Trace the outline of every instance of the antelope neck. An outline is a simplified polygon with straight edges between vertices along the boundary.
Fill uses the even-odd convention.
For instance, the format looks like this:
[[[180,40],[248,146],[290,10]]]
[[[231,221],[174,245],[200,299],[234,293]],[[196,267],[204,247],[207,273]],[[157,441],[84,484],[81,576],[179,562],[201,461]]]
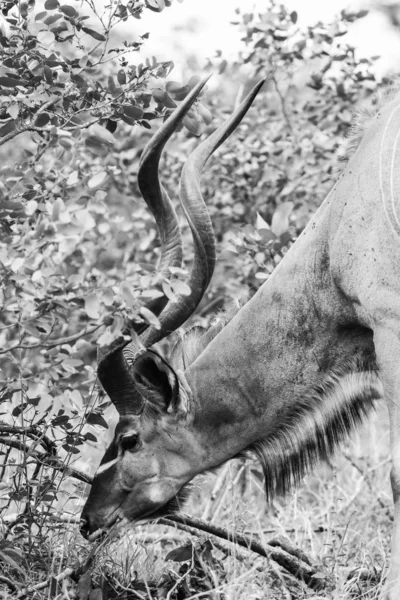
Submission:
[[[306,398],[338,367],[365,353],[371,354],[371,337],[366,329],[361,331],[351,302],[347,300],[335,284],[330,262],[329,241],[333,234],[330,208],[334,197],[332,192],[287,255],[268,280],[186,371],[185,375],[193,394],[196,413],[193,426],[202,442],[207,458],[206,468],[214,467],[253,444],[264,439],[280,425],[297,401]],[[335,213],[341,212],[336,204]]]

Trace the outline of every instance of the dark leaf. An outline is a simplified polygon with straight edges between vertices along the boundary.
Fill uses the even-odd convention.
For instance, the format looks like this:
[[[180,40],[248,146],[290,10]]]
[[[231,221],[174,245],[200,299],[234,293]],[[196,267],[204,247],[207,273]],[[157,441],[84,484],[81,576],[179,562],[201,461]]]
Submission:
[[[146,7],[153,11],[157,12],[161,12],[165,7],[165,1],[163,0],[146,0]]]
[[[166,92],[160,88],[156,88],[152,90],[152,95],[154,99],[156,102],[163,103],[166,95]]]
[[[165,87],[168,92],[174,94],[178,92],[184,88],[185,86],[175,81],[169,81],[171,82],[167,82]]]
[[[37,118],[35,124],[38,127],[43,127],[47,125],[50,121],[50,115],[47,113],[41,113]]]
[[[117,74],[117,79],[119,84],[122,85],[126,84],[126,74],[124,70],[125,69],[120,69]]]
[[[114,133],[116,131],[117,127],[117,121],[110,119],[107,120],[106,128],[110,133]]]
[[[58,0],[46,0],[44,7],[47,10],[52,10],[57,9],[60,5]]]
[[[98,425],[106,429],[108,429],[108,425],[104,418],[99,414],[95,412],[93,412],[88,415],[87,420],[86,418],[87,423],[94,425]]]
[[[165,95],[163,101],[164,106],[171,109],[176,108],[177,105],[168,93],[165,93]]]
[[[47,13],[46,11],[42,11],[42,12],[37,13],[35,17],[35,21],[40,21],[44,19],[47,15]]]
[[[123,108],[124,113],[128,118],[137,120],[142,118],[143,117],[144,111],[140,108],[136,106],[132,105],[124,105]]]
[[[106,39],[106,37],[102,34],[90,28],[84,27],[82,27],[82,30],[89,35],[95,39],[99,41],[105,41]]]
[[[53,73],[49,66],[45,65],[43,69],[43,73],[47,83],[50,84],[54,83],[53,82]]]
[[[171,560],[177,562],[182,562],[192,560],[194,552],[193,546],[191,543],[184,546],[179,547],[169,552],[165,558],[166,561]]]
[[[15,131],[16,127],[15,121],[13,120],[8,121],[3,127],[0,128],[0,137],[3,137],[12,132]]]
[[[80,454],[80,449],[75,446],[68,444],[63,444],[62,447],[63,449],[72,454]]]
[[[30,83],[28,81],[11,77],[3,76],[4,77],[0,77],[0,86],[3,87],[8,87],[13,88],[17,86],[26,86]]]
[[[59,10],[69,17],[73,18],[74,17],[78,14],[74,7],[73,7],[69,5],[64,5],[60,6]]]
[[[44,22],[47,26],[51,26],[53,24],[61,18],[62,18],[62,15],[58,13],[50,15],[44,20]],[[67,29],[67,27],[65,23],[63,23],[59,25],[65,25],[65,28],[63,29]]]

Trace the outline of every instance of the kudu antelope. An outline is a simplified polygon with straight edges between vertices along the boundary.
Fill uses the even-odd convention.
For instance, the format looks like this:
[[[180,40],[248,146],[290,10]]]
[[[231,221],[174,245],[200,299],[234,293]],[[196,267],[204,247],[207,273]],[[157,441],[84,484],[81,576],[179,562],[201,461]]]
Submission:
[[[387,597],[393,600],[400,598],[400,169],[400,98],[395,99],[383,107],[366,130],[355,153],[317,213],[267,281],[224,328],[213,327],[202,335],[190,333],[175,347],[168,361],[153,345],[187,320],[200,300],[210,280],[215,262],[215,245],[211,223],[199,187],[200,173],[207,159],[239,123],[261,87],[259,83],[230,118],[191,154],[183,169],[180,188],[182,205],[193,234],[195,255],[188,281],[192,294],[168,305],[164,299],[153,302],[150,309],[160,316],[161,330],[149,326],[129,341],[119,340],[99,358],[98,377],[120,415],[114,438],[101,463],[82,514],[82,531],[87,534],[110,526],[121,517],[135,523],[177,510],[186,485],[195,475],[222,464],[225,460],[251,452],[258,456],[264,469],[267,497],[289,490],[319,458],[326,458],[370,411],[375,400],[384,396],[389,406],[392,465],[391,480],[395,505],[391,568],[387,580]],[[182,257],[179,229],[172,205],[158,178],[158,162],[164,145],[193,103],[205,82],[199,83],[153,137],[143,153],[138,178],[141,192],[157,220],[161,239],[160,276],[169,275],[169,265],[180,266]],[[126,329],[138,331],[134,322]]]

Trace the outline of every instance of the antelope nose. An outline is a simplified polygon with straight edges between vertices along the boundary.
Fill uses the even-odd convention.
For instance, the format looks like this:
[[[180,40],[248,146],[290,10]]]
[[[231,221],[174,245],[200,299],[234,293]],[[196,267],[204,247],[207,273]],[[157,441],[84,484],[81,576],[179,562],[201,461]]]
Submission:
[[[82,516],[80,520],[80,532],[83,537],[87,539],[91,531],[89,520],[90,519],[86,516]]]

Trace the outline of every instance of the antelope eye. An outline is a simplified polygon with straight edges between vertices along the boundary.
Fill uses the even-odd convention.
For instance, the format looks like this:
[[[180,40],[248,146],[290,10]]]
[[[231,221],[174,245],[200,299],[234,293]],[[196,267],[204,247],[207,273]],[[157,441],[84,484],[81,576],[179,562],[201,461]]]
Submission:
[[[128,451],[132,452],[137,449],[139,440],[139,435],[136,433],[131,433],[123,435],[120,439],[120,446],[123,452]]]

